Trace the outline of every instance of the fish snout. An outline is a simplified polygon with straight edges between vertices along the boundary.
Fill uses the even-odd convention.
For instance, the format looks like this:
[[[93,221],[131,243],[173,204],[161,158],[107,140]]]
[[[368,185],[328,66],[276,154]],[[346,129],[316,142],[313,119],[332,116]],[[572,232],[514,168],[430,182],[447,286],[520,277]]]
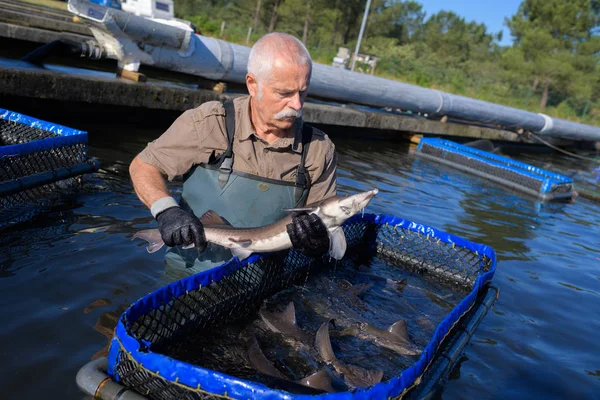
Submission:
[[[376,188],[369,191],[365,192],[358,196],[357,200],[355,204],[357,211],[359,211],[365,208],[376,195],[378,194],[379,190]]]

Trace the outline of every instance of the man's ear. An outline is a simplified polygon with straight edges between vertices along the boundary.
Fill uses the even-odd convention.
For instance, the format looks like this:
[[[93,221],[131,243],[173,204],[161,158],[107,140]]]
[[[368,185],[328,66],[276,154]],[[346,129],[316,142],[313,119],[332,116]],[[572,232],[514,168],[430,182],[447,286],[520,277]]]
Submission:
[[[253,98],[257,98],[258,96],[258,83],[255,76],[251,74],[248,73],[246,76],[246,80],[247,88],[249,93]]]

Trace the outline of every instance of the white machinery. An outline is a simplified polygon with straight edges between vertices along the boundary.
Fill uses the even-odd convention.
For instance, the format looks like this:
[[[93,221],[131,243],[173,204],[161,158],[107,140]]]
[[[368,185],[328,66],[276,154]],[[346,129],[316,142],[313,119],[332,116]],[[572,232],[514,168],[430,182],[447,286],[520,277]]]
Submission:
[[[174,17],[174,0],[121,0],[121,6],[122,10],[137,16],[170,20]]]

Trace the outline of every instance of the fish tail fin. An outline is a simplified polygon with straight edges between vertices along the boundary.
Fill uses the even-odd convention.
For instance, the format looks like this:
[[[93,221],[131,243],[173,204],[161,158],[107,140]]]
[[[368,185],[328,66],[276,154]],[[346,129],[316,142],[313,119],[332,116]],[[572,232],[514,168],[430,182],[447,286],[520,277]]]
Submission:
[[[322,324],[317,333],[315,341],[315,345],[320,355],[325,362],[329,364],[336,360],[336,358],[332,348],[329,332],[329,325],[331,321],[330,319]]]
[[[252,336],[246,343],[248,355],[249,360],[253,367],[261,373],[267,375],[282,379],[285,378],[267,358],[260,347],[258,342],[255,336]]]
[[[146,230],[142,230],[137,232],[132,236],[131,240],[138,238],[142,239],[148,242],[146,249],[149,253],[153,253],[161,249],[164,245],[162,238],[158,229],[148,229]]]

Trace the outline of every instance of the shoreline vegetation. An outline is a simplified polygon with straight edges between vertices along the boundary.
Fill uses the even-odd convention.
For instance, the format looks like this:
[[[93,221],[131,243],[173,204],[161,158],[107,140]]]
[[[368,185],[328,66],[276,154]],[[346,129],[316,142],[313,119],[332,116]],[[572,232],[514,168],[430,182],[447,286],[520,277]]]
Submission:
[[[502,32],[490,33],[485,24],[467,21],[450,10],[426,16],[419,1],[372,0],[360,53],[378,57],[374,75],[465,96],[578,122],[600,126],[600,69],[598,65],[600,50],[600,1],[584,0],[524,0],[514,15],[505,20],[514,41],[513,46],[501,46]],[[202,35],[220,38],[235,43],[250,46],[264,34],[273,31],[291,33],[303,41],[316,61],[330,66],[340,47],[347,47],[351,53],[355,47],[366,0],[175,0],[175,16],[191,21]],[[357,71],[368,73],[370,66],[357,62]]]

